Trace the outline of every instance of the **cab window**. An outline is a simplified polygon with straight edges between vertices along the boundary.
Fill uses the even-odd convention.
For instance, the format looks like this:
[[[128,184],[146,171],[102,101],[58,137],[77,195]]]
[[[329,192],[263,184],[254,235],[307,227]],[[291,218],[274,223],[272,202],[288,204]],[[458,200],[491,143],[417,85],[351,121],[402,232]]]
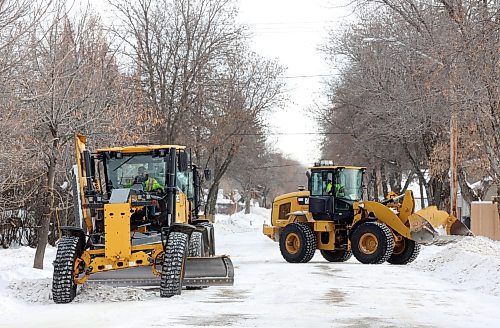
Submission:
[[[319,196],[328,195],[326,190],[327,188],[328,180],[333,181],[333,173],[328,171],[316,171],[311,173],[311,195],[315,196]]]

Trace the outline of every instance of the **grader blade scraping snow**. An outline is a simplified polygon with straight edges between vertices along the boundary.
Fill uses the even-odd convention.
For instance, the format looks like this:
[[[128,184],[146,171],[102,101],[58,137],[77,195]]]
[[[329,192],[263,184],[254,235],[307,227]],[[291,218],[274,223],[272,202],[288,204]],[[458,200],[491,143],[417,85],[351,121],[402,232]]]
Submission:
[[[234,268],[229,257],[225,255],[210,257],[188,257],[186,260],[184,275],[182,281],[182,286],[187,287],[222,286],[231,286],[234,282]],[[90,285],[109,285],[117,287],[156,287],[160,286],[160,275],[155,275],[150,268],[142,267],[130,268],[126,270],[116,270],[97,273],[90,276],[86,283]]]

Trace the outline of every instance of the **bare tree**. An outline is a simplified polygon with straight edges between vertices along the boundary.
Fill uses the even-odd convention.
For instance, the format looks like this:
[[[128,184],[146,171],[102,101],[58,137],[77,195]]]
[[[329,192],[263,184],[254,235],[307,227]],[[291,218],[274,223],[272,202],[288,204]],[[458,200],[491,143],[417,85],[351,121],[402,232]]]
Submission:
[[[32,134],[34,144],[44,156],[46,187],[44,210],[39,224],[38,241],[34,264],[34,268],[43,268],[43,259],[49,231],[49,225],[52,220],[56,202],[55,183],[59,165],[63,155],[62,151],[69,140],[73,139],[75,133],[86,129],[105,117],[109,101],[109,91],[106,87],[106,78],[113,63],[113,58],[109,54],[109,49],[99,24],[98,19],[87,14],[82,15],[78,21],[73,24],[63,4],[56,3],[49,20],[41,21],[31,36],[31,42],[28,49],[29,57],[22,69],[24,78],[20,81],[25,111],[31,118],[33,127]]]

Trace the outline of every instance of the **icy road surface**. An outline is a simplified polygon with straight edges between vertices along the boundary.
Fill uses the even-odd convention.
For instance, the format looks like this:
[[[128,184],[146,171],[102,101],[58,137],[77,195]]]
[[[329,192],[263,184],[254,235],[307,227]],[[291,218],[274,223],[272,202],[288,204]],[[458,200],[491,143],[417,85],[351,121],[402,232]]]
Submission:
[[[500,327],[500,244],[484,238],[472,238],[451,246],[424,248],[416,262],[409,266],[379,265],[362,265],[353,258],[346,263],[327,263],[318,253],[309,264],[288,264],[282,258],[277,244],[261,234],[262,221],[268,218],[269,212],[262,209],[255,209],[252,215],[218,216],[216,227],[216,247],[219,254],[230,254],[235,267],[235,285],[231,287],[212,287],[201,290],[183,290],[182,295],[168,299],[158,298],[159,291],[129,288],[83,287],[72,304],[55,305],[50,298],[51,271],[55,248],[48,248],[44,271],[31,269],[34,250],[25,247],[0,251],[0,327],[93,327],[221,327],[225,326],[244,327]]]

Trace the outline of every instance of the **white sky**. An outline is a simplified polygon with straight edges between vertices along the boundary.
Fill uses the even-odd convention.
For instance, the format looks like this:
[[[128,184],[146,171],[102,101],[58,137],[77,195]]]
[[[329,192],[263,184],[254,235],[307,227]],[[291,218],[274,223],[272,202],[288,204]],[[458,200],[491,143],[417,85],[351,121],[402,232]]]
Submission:
[[[278,59],[281,64],[287,68],[285,76],[289,77],[336,74],[335,70],[326,65],[322,55],[317,48],[324,43],[329,29],[339,29],[345,21],[352,19],[351,12],[347,6],[348,0],[240,0],[240,13],[238,18],[240,22],[248,25],[253,33],[253,38],[251,44],[256,52],[266,57]],[[285,78],[288,100],[283,110],[275,111],[268,120],[272,133],[318,133],[317,124],[312,116],[311,109],[326,103],[323,84],[325,77]],[[319,141],[322,136],[318,135],[275,135],[268,138],[279,149],[292,158],[306,164],[311,164],[319,158]]]

